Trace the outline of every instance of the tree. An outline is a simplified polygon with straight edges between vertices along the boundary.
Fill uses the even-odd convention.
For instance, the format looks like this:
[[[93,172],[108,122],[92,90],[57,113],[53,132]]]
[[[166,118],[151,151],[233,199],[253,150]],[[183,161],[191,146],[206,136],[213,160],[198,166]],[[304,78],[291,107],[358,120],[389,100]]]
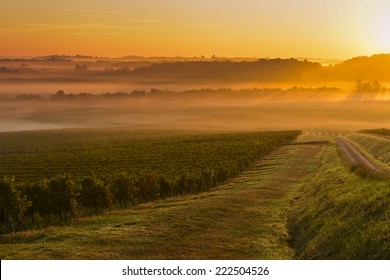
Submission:
[[[75,67],[75,71],[76,73],[80,73],[87,72],[88,70],[88,66],[84,64],[80,65],[81,64],[76,64]]]
[[[355,92],[358,93],[378,93],[383,91],[384,89],[378,81],[370,82],[363,82],[361,79],[357,80],[355,87]]]
[[[1,223],[5,226],[8,233],[16,231],[15,230],[14,222],[16,222],[20,228],[24,230],[26,229],[23,223],[22,224],[22,219],[27,209],[31,204],[31,202],[27,200],[26,196],[21,194],[15,185],[14,178],[4,177],[6,178],[0,179],[0,217]]]
[[[65,95],[65,94],[64,90],[59,90],[56,92],[56,96],[59,97],[64,97]]]

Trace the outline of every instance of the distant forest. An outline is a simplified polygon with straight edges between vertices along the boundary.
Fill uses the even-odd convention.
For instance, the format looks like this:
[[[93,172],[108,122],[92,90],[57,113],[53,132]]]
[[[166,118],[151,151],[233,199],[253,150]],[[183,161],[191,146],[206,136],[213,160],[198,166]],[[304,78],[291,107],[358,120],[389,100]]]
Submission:
[[[330,80],[335,81],[378,80],[385,81],[390,81],[390,54],[384,54],[370,57],[360,57],[354,58],[333,66],[323,66],[318,63],[293,59],[261,59],[257,61],[245,62],[218,61],[210,62],[187,62],[165,63],[160,64],[155,63],[147,67],[140,67],[133,70],[132,74],[141,77],[158,77],[173,78],[196,79],[219,79],[229,81],[254,81],[267,82],[290,81],[299,82],[322,81]]]
[[[155,89],[145,90],[135,90],[131,92],[110,92],[99,94],[94,94],[85,92],[77,93],[67,93],[62,90],[60,90],[48,97],[46,96],[30,94],[22,94],[11,97],[0,97],[0,101],[45,101],[49,99],[53,101],[60,101],[101,100],[116,100],[127,99],[150,98],[156,98],[160,97],[165,99],[174,98],[211,98],[215,97],[222,98],[237,98],[274,97],[280,97],[280,94],[291,94],[291,96],[296,96],[296,94],[303,94],[309,96],[314,94],[331,93],[341,92],[341,89],[334,87],[297,87],[295,86],[288,89],[274,88],[253,88],[234,90],[236,89],[227,88],[211,89],[207,88],[201,89],[195,89],[180,91]],[[380,88],[384,91],[388,89]]]
[[[174,82],[186,81],[231,82],[304,82],[327,81],[355,81],[359,80],[380,81],[390,81],[390,54],[382,54],[369,57],[357,57],[335,65],[324,66],[319,63],[306,60],[288,59],[264,59],[244,61],[230,60],[199,60],[147,61],[143,60],[135,61],[102,60],[91,58],[87,60],[72,60],[72,58],[62,58],[18,59],[0,59],[0,80],[15,79],[19,73],[32,73],[32,75],[25,75],[21,81],[33,80],[70,82],[77,81],[106,81],[120,79],[131,82],[140,80],[152,83],[157,81]]]

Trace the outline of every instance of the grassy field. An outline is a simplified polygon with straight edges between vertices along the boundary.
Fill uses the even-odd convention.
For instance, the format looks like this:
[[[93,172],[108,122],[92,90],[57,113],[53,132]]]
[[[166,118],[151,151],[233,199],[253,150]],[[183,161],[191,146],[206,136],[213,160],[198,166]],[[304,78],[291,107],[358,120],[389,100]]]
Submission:
[[[294,251],[288,244],[287,215],[292,193],[298,184],[303,182],[308,174],[316,170],[324,145],[309,144],[286,146],[274,152],[256,164],[254,169],[213,191],[194,196],[186,196],[140,205],[133,209],[82,219],[63,227],[53,227],[45,229],[19,233],[0,237],[0,259],[7,259],[289,259],[294,258]]]
[[[304,135],[297,143],[279,148],[260,161],[249,171],[212,191],[190,196],[182,196],[140,205],[134,208],[81,219],[62,226],[0,236],[0,259],[7,259],[390,259],[390,253],[390,180],[363,178],[351,171],[339,155],[330,136]]]
[[[244,131],[216,132],[149,130],[133,130],[126,128],[106,128],[104,129],[73,129],[0,133],[0,234],[52,225],[60,224],[71,216],[83,216],[129,206],[179,195],[189,195],[203,192],[220,185],[249,169],[260,159],[278,147],[293,142],[301,131]]]

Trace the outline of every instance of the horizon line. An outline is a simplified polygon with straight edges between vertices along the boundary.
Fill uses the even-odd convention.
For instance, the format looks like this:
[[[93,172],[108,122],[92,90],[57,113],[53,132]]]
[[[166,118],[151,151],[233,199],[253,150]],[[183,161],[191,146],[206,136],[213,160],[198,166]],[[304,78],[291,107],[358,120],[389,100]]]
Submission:
[[[363,55],[352,56],[348,58],[324,57],[315,57],[293,56],[277,56],[273,57],[267,56],[225,56],[213,55],[209,56],[203,55],[141,55],[131,54],[120,56],[107,56],[88,54],[83,54],[79,53],[77,54],[58,54],[36,55],[1,55],[0,59],[29,59],[51,57],[57,57],[82,58],[111,59],[141,58],[150,59],[161,58],[159,59],[170,58],[201,59],[265,59],[294,59],[301,60],[305,59],[310,60],[327,60],[344,61],[352,58],[363,57],[370,57],[378,55],[389,55],[390,53],[378,53]]]

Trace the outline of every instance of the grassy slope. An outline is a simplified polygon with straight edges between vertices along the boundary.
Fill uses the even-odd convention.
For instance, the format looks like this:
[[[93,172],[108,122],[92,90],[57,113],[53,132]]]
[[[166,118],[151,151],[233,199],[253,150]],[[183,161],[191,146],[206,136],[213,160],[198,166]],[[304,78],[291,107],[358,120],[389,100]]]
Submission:
[[[388,138],[370,135],[362,134],[349,134],[348,138],[365,150],[370,154],[380,161],[385,164],[390,165],[390,139]]]
[[[299,184],[306,180],[307,176],[318,168],[318,161],[325,145],[293,145],[280,148],[258,163],[253,170],[244,174],[230,183],[210,192],[194,196],[182,197],[141,205],[134,209],[90,218],[81,219],[76,223],[60,228],[51,228],[12,235],[0,237],[0,259],[7,259],[287,259],[294,258],[294,251],[288,246],[287,215],[292,195]]]
[[[292,208],[289,219],[289,226],[293,245],[295,249],[297,258],[308,259],[390,259],[390,180],[363,179],[351,171],[343,163],[338,155],[334,146],[330,146],[322,161],[321,167],[309,183],[301,188],[298,198]]]

